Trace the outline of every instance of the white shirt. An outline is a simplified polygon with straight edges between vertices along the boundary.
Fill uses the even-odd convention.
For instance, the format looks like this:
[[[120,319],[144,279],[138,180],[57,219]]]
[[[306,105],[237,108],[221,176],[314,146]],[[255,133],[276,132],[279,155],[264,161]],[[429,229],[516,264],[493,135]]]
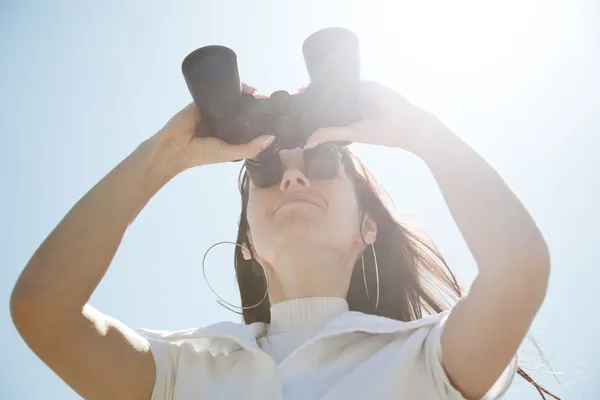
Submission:
[[[307,341],[319,331],[328,321],[341,314],[348,311],[348,304],[345,299],[332,297],[315,297],[311,298],[302,298],[285,301],[272,305],[270,310],[271,320],[266,329],[266,334],[257,341],[260,348],[272,357],[277,364],[281,362],[303,343]]]
[[[248,325],[229,322],[221,322],[204,328],[170,332],[138,329],[138,333],[147,340],[155,359],[157,374],[152,400],[243,399],[305,400],[398,399],[422,400],[437,399],[465,399],[451,384],[441,364],[441,335],[448,312],[426,317],[416,321],[404,322],[348,310],[345,300],[337,298],[311,298],[286,301],[272,306],[271,324],[255,323]],[[517,354],[484,399],[498,399],[509,387],[516,372],[518,359]]]

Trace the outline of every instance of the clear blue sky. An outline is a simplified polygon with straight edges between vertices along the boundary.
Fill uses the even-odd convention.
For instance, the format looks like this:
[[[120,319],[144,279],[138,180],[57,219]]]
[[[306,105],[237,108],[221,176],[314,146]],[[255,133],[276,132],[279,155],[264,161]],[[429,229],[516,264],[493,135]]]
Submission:
[[[103,2],[0,0],[0,183],[0,297],[5,305],[0,314],[0,392],[5,399],[74,399],[79,398],[32,354],[14,330],[8,311],[8,298],[16,278],[38,245],[71,207],[95,183],[190,100],[179,66],[186,53],[207,44],[224,44],[238,51],[242,79],[267,94],[277,89],[293,90],[308,83],[300,51],[303,39],[318,28],[339,25],[355,30],[361,36],[363,77],[387,84],[438,116],[492,162],[529,209],[544,232],[552,252],[553,269],[548,297],[531,330],[561,381],[557,382],[525,343],[522,366],[536,370],[530,374],[566,399],[592,399],[600,392],[599,374],[598,271],[600,173],[600,7],[596,1],[537,1],[471,2],[327,1],[107,1]],[[221,320],[237,320],[237,316],[220,307],[203,282],[200,265],[204,250],[217,241],[234,240],[239,209],[236,181],[239,163],[193,169],[176,178],[153,199],[128,232],[110,270],[91,300],[94,306],[134,327],[172,330],[202,326]],[[401,151],[367,146],[354,146],[395,200],[400,214],[422,226],[440,246],[465,285],[472,279],[477,268],[449,215],[434,181],[419,161]],[[216,289],[230,301],[236,302],[231,247],[216,247],[208,259],[209,278]],[[534,399],[537,393],[518,376],[506,399]]]

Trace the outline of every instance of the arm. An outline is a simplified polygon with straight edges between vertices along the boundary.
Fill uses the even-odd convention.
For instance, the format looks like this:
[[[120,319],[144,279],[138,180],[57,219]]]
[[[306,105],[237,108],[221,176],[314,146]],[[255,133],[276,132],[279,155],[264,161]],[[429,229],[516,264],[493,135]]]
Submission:
[[[417,155],[428,165],[439,186],[448,206],[478,265],[479,272],[468,295],[459,302],[450,313],[442,336],[442,351],[443,365],[453,384],[468,398],[480,398],[493,386],[520,346],[545,296],[549,277],[549,252],[543,239],[531,217],[493,168],[472,149],[451,132],[434,116],[412,104],[395,91],[375,82],[363,82],[361,97],[363,101],[362,120],[348,127],[327,128],[316,131],[308,140],[308,146],[321,142],[344,140],[400,148]]]
[[[438,127],[438,133],[430,143],[436,143],[435,148],[420,154],[431,170],[441,190],[449,209],[476,261],[479,272],[467,296],[458,303],[449,315],[442,338],[442,353],[443,365],[450,379],[466,398],[478,399],[488,391],[506,367],[522,342],[546,294],[550,268],[549,253],[543,238],[530,215],[492,167],[472,149],[444,127]]]
[[[156,367],[146,341],[130,329],[114,319],[102,314],[86,304],[107,270],[129,225],[158,190],[177,174],[192,167],[254,157],[273,141],[274,137],[260,136],[247,143],[231,145],[213,137],[197,137],[201,117],[193,102],[174,115],[160,131],[142,144],[106,176],[75,205],[37,250],[20,276],[13,290],[10,305],[12,318],[18,331],[36,355],[79,394],[86,399],[147,399],[151,397],[155,381]]]
[[[115,320],[92,309],[86,303],[108,269],[128,226],[156,192],[175,175],[175,153],[157,140],[155,136],[142,144],[86,194],[70,211],[36,251],[16,283],[11,298],[11,313],[15,326],[30,348],[58,375],[85,399],[149,399],[154,386],[155,368],[153,358],[144,341],[132,331]]]

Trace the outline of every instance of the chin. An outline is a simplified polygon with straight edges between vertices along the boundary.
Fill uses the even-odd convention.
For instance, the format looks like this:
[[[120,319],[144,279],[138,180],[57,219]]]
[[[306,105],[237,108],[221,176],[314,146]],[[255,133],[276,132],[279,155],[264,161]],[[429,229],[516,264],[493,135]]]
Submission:
[[[286,241],[290,240],[297,241],[313,241],[316,239],[324,239],[326,229],[323,228],[324,216],[312,215],[306,213],[288,213],[277,216],[274,226],[274,236]]]
[[[273,216],[273,220],[280,226],[289,224],[302,226],[309,225],[322,221],[325,217],[323,210],[311,205],[300,204],[298,205],[286,206],[278,210]]]

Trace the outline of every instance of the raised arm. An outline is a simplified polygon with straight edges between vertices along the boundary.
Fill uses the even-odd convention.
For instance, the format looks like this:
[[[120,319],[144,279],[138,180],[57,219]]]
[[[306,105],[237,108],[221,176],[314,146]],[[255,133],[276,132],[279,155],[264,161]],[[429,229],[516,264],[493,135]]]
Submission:
[[[175,154],[162,148],[152,139],[142,144],[86,194],[70,211],[36,251],[19,278],[11,296],[11,314],[17,330],[36,355],[79,394],[86,399],[149,399],[153,389],[155,370],[153,358],[143,341],[125,326],[85,305],[107,270],[129,225],[150,199],[176,172],[169,167]]]
[[[515,354],[523,340],[545,296],[549,277],[550,265],[548,249],[533,220],[520,202],[490,165],[435,117],[411,104],[399,94],[375,82],[364,82],[362,96],[365,103],[363,110],[363,121],[346,128],[328,128],[315,132],[309,140],[309,145],[326,141],[347,140],[399,148],[409,151],[424,160],[432,172],[441,190],[452,215],[476,260],[479,272],[467,296],[462,299],[449,314],[442,337],[442,353],[443,365],[453,384],[467,399],[480,399],[494,384]]]
[[[452,215],[467,243],[477,263],[479,272],[468,293],[453,309],[447,321],[442,338],[443,364],[452,382],[468,399],[479,399],[490,389],[517,351],[545,297],[550,271],[549,253],[543,238],[530,215],[494,169],[472,149],[448,131],[439,131],[439,138],[444,147],[442,152],[436,151],[424,159],[429,166],[440,188]]]
[[[129,225],[157,191],[179,172],[194,166],[255,156],[261,150],[265,136],[245,145],[231,146],[212,138],[195,138],[194,134],[200,120],[195,105],[190,105],[179,113],[159,132],[144,142],[88,192],[70,211],[36,251],[16,283],[10,301],[11,314],[17,330],[36,355],[80,395],[87,399],[150,399],[153,390],[156,367],[146,342],[133,331],[114,319],[102,314],[86,304],[107,270]]]

